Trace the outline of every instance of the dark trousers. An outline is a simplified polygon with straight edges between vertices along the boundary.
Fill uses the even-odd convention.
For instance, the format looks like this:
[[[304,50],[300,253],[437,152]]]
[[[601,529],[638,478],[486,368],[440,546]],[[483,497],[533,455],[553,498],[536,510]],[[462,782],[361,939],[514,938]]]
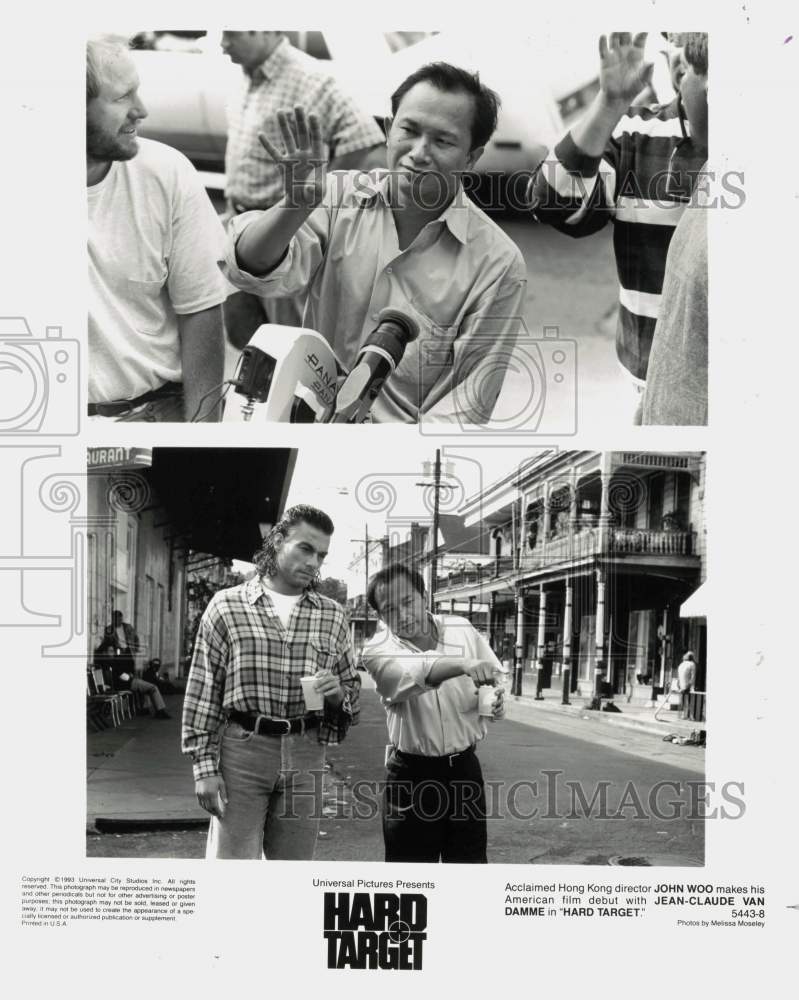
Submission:
[[[429,758],[394,751],[389,758],[383,804],[383,826],[386,862],[459,863],[487,863],[486,805],[482,771],[476,754],[471,750],[450,758]]]

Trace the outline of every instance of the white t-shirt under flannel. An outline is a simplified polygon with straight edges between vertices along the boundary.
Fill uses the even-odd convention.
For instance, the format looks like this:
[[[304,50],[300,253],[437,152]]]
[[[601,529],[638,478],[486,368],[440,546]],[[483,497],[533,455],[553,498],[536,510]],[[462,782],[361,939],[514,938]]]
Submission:
[[[263,64],[250,75],[243,73],[241,87],[228,106],[229,129],[226,151],[226,195],[230,202],[246,208],[267,208],[279,201],[283,194],[282,172],[258,141],[258,132],[263,132],[278,149],[283,149],[283,140],[275,117],[278,110],[293,110],[297,105],[318,116],[327,155],[331,158],[382,144],[384,136],[372,117],[360,108],[354,100],[343,93],[324,63],[296,49],[284,38]]]
[[[139,152],[132,160],[114,162],[103,181],[87,188],[88,210],[89,302],[88,330],[90,358],[89,401],[95,403],[132,399],[166,383],[183,381],[177,316],[195,313],[223,303],[229,290],[218,264],[224,257],[224,230],[193,166],[181,153],[162,143],[139,139]]]

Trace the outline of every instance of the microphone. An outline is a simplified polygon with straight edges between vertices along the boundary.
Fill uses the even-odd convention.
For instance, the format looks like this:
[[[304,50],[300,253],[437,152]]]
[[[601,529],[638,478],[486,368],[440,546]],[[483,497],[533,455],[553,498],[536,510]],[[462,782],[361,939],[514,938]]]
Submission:
[[[354,366],[342,384],[336,396],[335,409],[328,422],[339,422],[356,423],[365,420],[372,405],[387,378],[401,361],[408,343],[416,339],[419,333],[419,327],[415,320],[399,311],[386,307],[380,312],[377,326],[369,335],[359,351]]]

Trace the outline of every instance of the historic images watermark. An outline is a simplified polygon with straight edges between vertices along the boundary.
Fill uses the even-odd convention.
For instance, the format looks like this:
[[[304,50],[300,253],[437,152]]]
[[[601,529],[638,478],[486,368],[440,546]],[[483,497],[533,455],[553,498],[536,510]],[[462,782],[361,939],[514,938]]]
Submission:
[[[485,781],[485,816],[488,821],[528,820],[561,821],[591,819],[597,820],[669,822],[673,821],[738,820],[746,814],[744,782],[731,780],[720,783],[698,779],[658,781],[643,792],[638,783],[631,780],[622,784],[608,779],[591,782],[568,778],[562,769],[541,769],[539,778]],[[464,819],[475,818],[482,809],[473,783],[455,781],[446,783],[429,779],[416,783],[393,782],[404,795],[404,807],[424,822],[436,822],[446,816]],[[311,771],[314,786],[295,791],[290,784],[291,771],[287,776],[284,818],[300,818],[294,810],[298,801],[314,800],[317,811],[314,818],[369,821],[379,816],[386,782],[363,779],[352,782],[347,800],[337,800],[334,814],[322,811],[324,770]]]

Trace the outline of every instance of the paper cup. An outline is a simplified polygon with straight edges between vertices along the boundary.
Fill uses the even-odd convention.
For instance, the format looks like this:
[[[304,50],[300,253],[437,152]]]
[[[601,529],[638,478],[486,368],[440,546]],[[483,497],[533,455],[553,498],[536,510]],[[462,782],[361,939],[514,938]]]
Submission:
[[[301,677],[300,681],[307,711],[314,711],[323,709],[323,695],[314,688],[315,681],[315,677],[310,676],[308,677]]]
[[[493,706],[497,691],[496,686],[487,685],[481,685],[478,689],[478,715],[485,717],[493,717]]]

